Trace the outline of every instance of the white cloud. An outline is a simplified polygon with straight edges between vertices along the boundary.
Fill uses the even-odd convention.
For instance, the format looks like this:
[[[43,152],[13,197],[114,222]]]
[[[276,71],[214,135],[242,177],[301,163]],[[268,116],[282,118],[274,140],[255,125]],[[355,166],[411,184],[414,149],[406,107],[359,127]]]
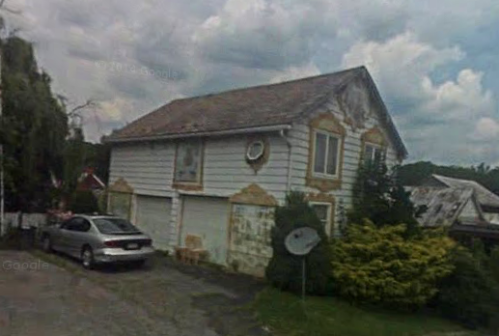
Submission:
[[[477,142],[475,126],[489,136],[495,134],[497,125],[492,117],[496,108],[494,98],[491,91],[484,89],[482,81],[483,74],[467,68],[459,71],[457,77],[437,84],[432,78],[432,74],[442,67],[463,59],[465,55],[458,47],[438,48],[418,40],[414,33],[405,33],[383,42],[368,41],[354,44],[343,57],[343,67],[350,67],[365,63],[385,97],[391,102],[392,114],[397,115],[403,137],[408,139],[413,146],[410,150],[415,157],[450,162],[470,162],[481,155],[490,154],[490,150],[484,150],[484,142]],[[467,143],[471,140],[475,141],[471,144]]]
[[[96,111],[97,117],[88,117],[85,134],[96,141],[102,133],[131,121],[174,98],[258,84],[281,81],[335,71],[345,67],[367,64],[389,106],[413,157],[450,162],[499,161],[499,152],[485,143],[484,136],[491,140],[495,134],[491,122],[497,122],[496,106],[493,92],[499,90],[496,29],[499,19],[499,7],[494,0],[442,0],[429,5],[424,1],[366,0],[257,0],[253,1],[239,0],[143,0],[8,0],[9,7],[23,10],[22,16],[5,15],[11,26],[20,27],[22,36],[34,41],[39,63],[53,78],[55,92],[65,94],[75,105],[92,97],[106,107]]]
[[[427,99],[433,93],[427,91],[433,84],[428,77],[436,68],[449,62],[460,60],[464,56],[462,51],[456,47],[451,48],[437,49],[427,44],[418,41],[414,33],[404,33],[384,42],[369,41],[355,43],[343,57],[342,67],[353,67],[365,64],[371,73],[387,94],[396,97],[413,100]]]
[[[495,141],[499,140],[499,122],[491,118],[487,117],[484,117],[479,119],[476,123],[475,128],[473,135],[474,139],[487,140],[495,140]]]
[[[269,80],[269,83],[276,83],[293,80],[308,77],[319,75],[321,73],[315,64],[309,63],[302,66],[292,66],[285,69],[274,76]]]

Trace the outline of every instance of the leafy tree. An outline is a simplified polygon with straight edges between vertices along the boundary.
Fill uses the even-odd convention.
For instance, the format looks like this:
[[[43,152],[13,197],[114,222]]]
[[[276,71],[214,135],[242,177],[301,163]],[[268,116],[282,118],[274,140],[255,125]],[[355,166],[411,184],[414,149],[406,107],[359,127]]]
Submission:
[[[64,144],[67,133],[67,120],[64,108],[54,96],[50,88],[51,80],[48,74],[38,69],[31,43],[15,36],[0,41],[3,53],[2,64],[3,90],[3,121],[0,142],[4,144],[5,164],[6,204],[7,210],[37,211],[43,210],[50,205],[51,187],[51,173],[58,175],[62,174]]]
[[[420,185],[433,174],[437,174],[450,177],[462,179],[472,180],[477,182],[499,195],[499,167],[492,168],[484,163],[482,163],[476,166],[463,167],[457,166],[447,166],[437,165],[431,162],[422,162],[422,161],[401,166],[398,170],[398,178],[401,184],[407,186],[415,186]]]
[[[406,238],[407,227],[403,225],[377,227],[371,221],[365,221],[363,225],[348,225],[345,236],[333,244],[332,275],[336,291],[340,296],[353,300],[399,307],[418,307],[423,305],[436,294],[438,281],[447,275],[452,271],[452,266],[449,260],[451,250],[454,245],[453,241],[440,231],[433,231],[425,232],[416,237]]]
[[[78,190],[72,195],[70,209],[74,213],[84,213],[91,214],[89,213],[99,212],[98,200],[95,196],[92,191],[88,190]]]
[[[499,285],[484,266],[483,261],[476,257],[468,250],[464,248],[457,248],[452,255],[452,262],[454,266],[454,271],[442,280],[440,284],[440,292],[433,303],[441,312],[444,316],[457,321],[469,327],[477,328],[482,327],[488,328],[495,332],[499,332]]]
[[[389,171],[385,164],[378,162],[371,162],[359,167],[357,179],[353,189],[354,198],[352,210],[348,213],[348,218],[350,223],[363,223],[365,219],[368,219],[378,226],[389,225],[396,225],[404,222],[408,227],[407,234],[414,234],[417,230],[417,222],[415,218],[419,211],[415,208],[410,199],[409,194],[397,181],[396,176],[396,169]]]
[[[297,293],[301,292],[302,286],[302,257],[295,256],[289,253],[284,244],[286,236],[294,229],[306,226],[316,229],[322,241],[311,252],[306,258],[307,285],[306,289],[308,293],[319,294],[325,294],[326,292],[331,270],[330,257],[328,241],[324,228],[314,211],[305,199],[304,194],[297,192],[292,192],[287,196],[285,206],[276,208],[275,221],[275,225],[272,230],[271,234],[273,251],[273,256],[268,265],[266,271],[266,275],[269,281],[276,287]]]

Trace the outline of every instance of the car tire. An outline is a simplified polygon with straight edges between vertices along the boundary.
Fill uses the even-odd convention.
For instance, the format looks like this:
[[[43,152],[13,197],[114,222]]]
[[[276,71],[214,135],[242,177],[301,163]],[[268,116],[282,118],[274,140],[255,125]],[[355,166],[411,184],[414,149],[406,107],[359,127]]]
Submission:
[[[52,247],[52,243],[50,237],[47,235],[43,237],[42,241],[42,245],[43,251],[47,253],[51,253],[53,251]]]
[[[86,269],[93,269],[95,265],[95,261],[93,252],[92,248],[87,246],[82,249],[81,258],[82,266]]]

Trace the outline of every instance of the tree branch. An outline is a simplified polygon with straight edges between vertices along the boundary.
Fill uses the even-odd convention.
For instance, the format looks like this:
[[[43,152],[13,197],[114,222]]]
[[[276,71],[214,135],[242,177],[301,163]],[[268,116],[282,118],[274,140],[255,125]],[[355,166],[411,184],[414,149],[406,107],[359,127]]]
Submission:
[[[95,102],[91,99],[90,99],[85,102],[85,103],[75,107],[68,113],[66,114],[70,117],[77,115],[79,114],[77,112],[86,108],[95,106]]]

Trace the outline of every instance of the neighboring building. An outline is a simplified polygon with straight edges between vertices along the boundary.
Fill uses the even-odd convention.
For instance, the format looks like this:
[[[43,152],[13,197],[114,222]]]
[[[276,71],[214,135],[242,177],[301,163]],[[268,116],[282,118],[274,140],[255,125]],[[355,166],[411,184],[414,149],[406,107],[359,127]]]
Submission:
[[[451,227],[457,224],[472,225],[480,225],[485,223],[484,217],[481,209],[475,196],[475,191],[471,188],[438,188],[423,186],[411,189],[411,200],[416,207],[423,207],[426,209],[417,219],[420,225],[424,227]]]
[[[352,204],[352,189],[359,165],[363,159],[384,158],[389,166],[401,162],[407,155],[405,147],[367,70],[363,67],[282,83],[234,90],[216,94],[176,100],[138,119],[110,136],[107,141],[112,144],[108,209],[116,214],[129,218],[144,230],[151,234],[158,248],[171,250],[176,246],[182,245],[187,235],[201,236],[204,248],[208,250],[210,261],[247,273],[261,275],[271,255],[270,236],[275,206],[284,203],[286,193],[292,190],[303,191],[315,208],[329,235],[338,235],[339,216]]]
[[[492,224],[499,224],[499,196],[495,194],[480,184],[474,181],[461,179],[452,178],[434,174],[421,185],[425,186],[429,186],[437,188],[470,188],[474,190],[478,202],[483,212],[484,217],[486,221]]]
[[[106,186],[100,178],[94,173],[94,169],[90,167],[87,167],[79,178],[76,189],[79,190],[89,190],[93,192],[97,197],[105,190]]]
[[[424,227],[445,227],[449,229],[449,234],[465,243],[470,243],[473,238],[480,238],[488,245],[497,245],[499,241],[499,224],[490,220],[496,220],[497,216],[496,209],[492,207],[499,198],[484,187],[474,181],[462,180],[437,175],[433,175],[422,184],[422,186],[405,189],[411,192],[411,200],[416,207],[424,206],[426,210],[417,219],[420,225]]]

